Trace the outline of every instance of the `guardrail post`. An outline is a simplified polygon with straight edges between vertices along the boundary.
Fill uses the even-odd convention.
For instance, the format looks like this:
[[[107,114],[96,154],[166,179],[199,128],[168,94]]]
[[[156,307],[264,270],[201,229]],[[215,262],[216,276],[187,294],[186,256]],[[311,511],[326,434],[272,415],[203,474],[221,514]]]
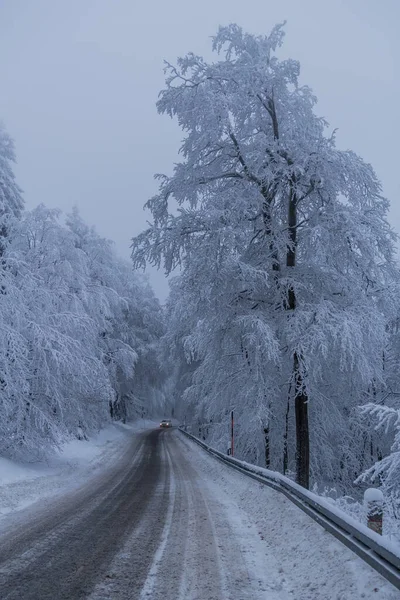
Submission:
[[[382,535],[383,515],[383,510],[384,498],[383,493],[379,490],[375,488],[370,488],[365,491],[364,496],[364,504],[367,517],[367,526],[373,531],[381,535]]]

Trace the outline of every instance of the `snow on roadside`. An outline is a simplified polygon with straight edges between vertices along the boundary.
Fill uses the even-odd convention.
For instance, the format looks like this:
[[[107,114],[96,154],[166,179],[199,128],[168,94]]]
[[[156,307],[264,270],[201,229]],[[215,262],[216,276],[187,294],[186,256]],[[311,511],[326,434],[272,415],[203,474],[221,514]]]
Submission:
[[[400,557],[400,522],[396,512],[396,508],[390,500],[384,498],[383,535],[381,539],[385,541],[386,547],[392,552]],[[319,493],[319,498],[323,499],[328,503],[328,507],[331,511],[332,507],[336,507],[340,512],[340,517],[344,513],[354,520],[357,523],[365,523],[366,520],[365,507],[363,503],[349,496],[344,496],[332,497],[336,490]]]
[[[77,488],[90,477],[112,465],[124,450],[131,439],[134,432],[138,432],[157,426],[153,421],[141,419],[129,424],[115,423],[108,426],[87,440],[71,440],[63,445],[59,453],[55,454],[45,462],[23,463],[0,457],[0,516],[25,508],[42,498],[52,496],[65,490]]]
[[[399,599],[400,593],[394,587],[280,493],[254,481],[222,464],[180,433],[179,440],[185,447],[185,454],[202,477],[202,483],[225,505],[228,512],[234,514],[237,509],[247,516],[250,525],[255,525],[260,540],[264,543],[267,554],[278,561],[282,587],[297,600],[390,600]],[[275,567],[266,560],[266,570],[270,567],[272,573]]]

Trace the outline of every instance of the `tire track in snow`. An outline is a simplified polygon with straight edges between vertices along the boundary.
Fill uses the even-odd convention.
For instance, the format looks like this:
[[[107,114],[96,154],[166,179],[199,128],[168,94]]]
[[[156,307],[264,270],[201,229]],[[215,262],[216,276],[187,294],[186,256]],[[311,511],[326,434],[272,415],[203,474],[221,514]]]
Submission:
[[[58,537],[65,534],[77,518],[82,519],[105,499],[108,494],[118,491],[126,476],[127,471],[139,468],[143,459],[144,445],[144,438],[134,439],[127,452],[121,457],[121,463],[117,469],[113,471],[108,470],[100,476],[95,478],[89,487],[85,487],[66,495],[57,501],[44,499],[44,507],[39,504],[12,516],[8,528],[3,529],[1,533],[0,554],[0,573],[9,572],[21,567],[20,562],[29,563],[31,558],[47,551],[52,542],[56,543]],[[24,519],[25,514],[28,518]]]
[[[174,441],[174,456],[179,459],[179,466],[186,484],[192,515],[197,527],[189,536],[184,571],[179,600],[215,600],[267,600],[284,600],[293,598],[282,591],[274,590],[263,570],[259,569],[256,576],[253,566],[254,556],[249,541],[257,541],[257,533],[241,520],[237,507],[232,506],[228,513],[217,497],[209,489],[207,479],[202,476],[189,461],[183,444],[177,435]],[[208,539],[209,545],[204,546]]]
[[[164,442],[163,449],[169,469],[169,503],[164,526],[159,545],[154,555],[153,560],[146,579],[143,585],[142,591],[139,597],[139,600],[147,600],[152,597],[153,592],[156,581],[156,577],[168,542],[172,524],[172,519],[174,511],[176,494],[176,484],[172,462],[169,451]]]
[[[0,600],[129,600],[263,600],[324,599],[360,600],[342,556],[347,551],[332,541],[337,558],[325,548],[320,550],[325,557],[325,566],[309,544],[319,538],[315,522],[309,522],[291,506],[287,507],[280,497],[217,464],[174,431],[157,431],[146,433],[114,472],[107,472],[94,483],[53,507],[48,516],[32,510],[33,521],[19,524],[14,543],[11,530],[0,539]],[[373,594],[363,585],[366,599],[391,600],[398,596]],[[335,583],[335,571],[330,575],[331,561],[346,577]],[[306,539],[302,541],[306,530],[313,534]],[[315,575],[322,569],[324,578]],[[308,565],[308,556],[316,563]],[[301,570],[303,581],[296,576]]]
[[[170,546],[173,552],[173,546],[184,545],[186,551],[182,555],[181,579],[179,589],[174,599],[181,600],[200,600],[204,598],[211,600],[229,599],[226,594],[225,579],[222,568],[222,564],[211,516],[204,498],[200,485],[179,449],[173,439],[174,454],[174,466],[178,474],[181,487],[181,492],[186,501],[187,511],[186,523],[182,524]],[[168,595],[171,600],[174,596]]]
[[[134,467],[118,470],[119,476],[111,477],[109,488],[102,482],[102,496],[100,501],[94,498],[93,489],[86,490],[86,494],[90,501],[89,509],[82,511],[60,528],[44,529],[39,548],[35,548],[35,543],[31,544],[31,531],[26,540],[25,562],[18,561],[17,556],[24,541],[20,538],[13,553],[8,547],[8,554],[13,554],[16,560],[12,569],[9,564],[3,564],[3,570],[0,576],[1,600],[21,599],[28,600],[74,600],[80,598],[87,598],[95,582],[105,574],[110,561],[138,523],[142,523],[142,515],[148,506],[148,499],[152,497],[159,483],[161,462],[159,458],[158,431],[143,436],[144,449],[141,460],[132,460]],[[158,538],[157,532],[162,532],[163,520],[161,515],[158,528],[154,527],[154,534],[149,543],[148,554],[150,558],[157,546]],[[72,502],[68,514],[74,514],[76,508],[81,509],[82,502],[78,502],[76,507]],[[142,568],[137,581],[139,587],[145,577],[146,569]],[[50,520],[52,526],[57,518],[58,513],[56,509]],[[158,500],[162,503],[166,500],[165,495]],[[47,548],[45,539],[49,540]]]

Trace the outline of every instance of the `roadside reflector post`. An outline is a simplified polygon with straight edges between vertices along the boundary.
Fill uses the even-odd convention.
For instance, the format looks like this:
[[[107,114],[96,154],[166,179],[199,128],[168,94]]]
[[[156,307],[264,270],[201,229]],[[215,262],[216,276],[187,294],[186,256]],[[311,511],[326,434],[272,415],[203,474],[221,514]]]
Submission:
[[[369,488],[364,493],[364,506],[367,518],[367,526],[373,531],[382,536],[383,514],[384,497],[382,492],[375,488]]]
[[[230,455],[233,456],[234,456],[234,413],[232,409],[231,414],[231,440]]]

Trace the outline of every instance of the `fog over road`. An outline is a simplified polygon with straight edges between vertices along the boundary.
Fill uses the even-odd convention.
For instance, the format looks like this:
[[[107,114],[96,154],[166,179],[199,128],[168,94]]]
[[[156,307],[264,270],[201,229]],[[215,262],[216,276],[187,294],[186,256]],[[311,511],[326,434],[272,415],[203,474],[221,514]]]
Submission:
[[[90,480],[86,486],[52,503],[48,502],[15,516],[0,536],[0,598],[30,600],[121,599],[184,600],[265,600],[355,598],[395,599],[397,592],[284,498],[220,464],[204,454],[176,430],[151,430],[136,436],[116,467]],[[269,519],[267,527],[260,514]]]

